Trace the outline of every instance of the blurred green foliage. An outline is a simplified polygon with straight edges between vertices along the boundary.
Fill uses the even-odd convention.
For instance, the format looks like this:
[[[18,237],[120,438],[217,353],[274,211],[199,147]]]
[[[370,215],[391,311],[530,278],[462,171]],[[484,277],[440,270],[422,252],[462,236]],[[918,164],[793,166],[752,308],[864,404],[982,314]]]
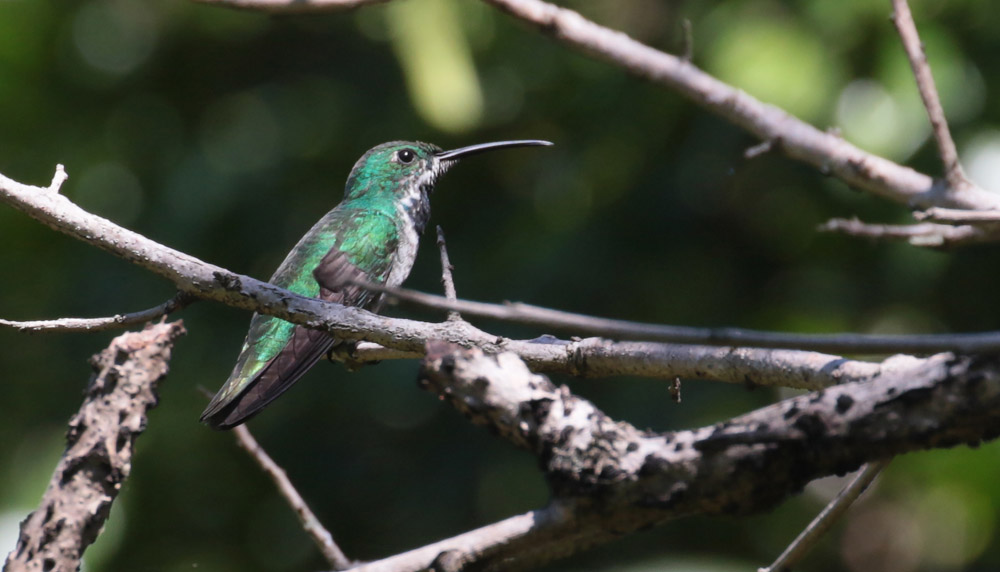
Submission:
[[[907,209],[854,191],[810,168],[773,154],[744,160],[751,137],[677,96],[571,51],[477,2],[408,0],[341,15],[270,16],[184,2],[10,0],[0,3],[0,172],[22,182],[45,185],[58,162],[71,174],[63,192],[81,205],[170,246],[236,271],[265,278],[312,222],[339,200],[346,173],[366,148],[391,139],[426,139],[446,147],[507,138],[546,138],[557,147],[477,156],[454,170],[437,186],[433,221],[446,229],[460,296],[482,300],[518,300],[596,315],[686,325],[723,325],[803,331],[962,331],[1000,328],[995,245],[944,254],[815,233],[816,225],[835,215],[904,223]],[[350,374],[324,363],[250,425],[352,558],[372,560],[545,504],[548,492],[530,457],[470,424],[415,386],[416,363],[399,361]],[[324,564],[270,484],[228,436],[196,423],[205,400],[198,387],[216,390],[231,368],[250,316],[215,304],[199,303],[180,314],[191,333],[180,342],[133,471],[103,536],[87,555],[89,570],[314,570]],[[752,93],[882,154],[933,174],[940,170],[906,62],[888,19],[889,3],[863,0],[683,2],[623,0],[567,4],[664,51],[682,48],[682,18],[692,21],[696,64]],[[992,570],[1000,566],[998,446],[905,456],[895,462],[880,485],[806,562],[808,570]],[[17,523],[35,506],[63,445],[62,434],[89,375],[88,361],[114,334],[25,335],[0,329],[4,397],[0,402],[0,552],[12,547]],[[133,266],[51,231],[9,208],[0,207],[0,316],[13,319],[107,315],[153,306],[173,294],[170,285]],[[973,179],[1000,187],[1000,101],[998,13],[988,0],[916,3],[913,8],[960,147]],[[770,562],[837,488],[825,480],[771,513],[742,519],[693,518],[666,525],[551,567],[569,570],[745,570]],[[665,382],[633,379],[560,380],[621,419],[660,430],[705,425],[771,402],[784,394],[705,382],[686,382],[681,406],[671,403]],[[426,240],[409,286],[437,292],[439,271],[432,242]],[[533,337],[543,332],[485,323],[498,334]],[[390,307],[393,315],[435,319],[433,314]]]

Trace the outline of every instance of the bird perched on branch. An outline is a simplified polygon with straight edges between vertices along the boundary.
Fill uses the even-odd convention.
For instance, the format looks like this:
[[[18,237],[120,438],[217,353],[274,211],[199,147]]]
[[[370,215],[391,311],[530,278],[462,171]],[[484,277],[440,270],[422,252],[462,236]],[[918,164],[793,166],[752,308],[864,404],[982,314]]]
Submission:
[[[551,145],[547,141],[521,140],[479,144],[448,151],[427,143],[398,141],[381,144],[366,152],[354,166],[347,180],[344,199],[314,225],[290,252],[271,278],[270,283],[301,295],[377,311],[382,304],[383,295],[366,290],[361,284],[368,282],[394,287],[402,283],[410,272],[416,256],[419,238],[430,216],[429,196],[438,178],[461,158],[487,151],[509,147]],[[284,392],[320,359],[342,342],[326,332],[306,328],[272,316],[254,314],[248,333],[232,373],[201,416],[201,420],[217,429],[228,429],[245,422]]]

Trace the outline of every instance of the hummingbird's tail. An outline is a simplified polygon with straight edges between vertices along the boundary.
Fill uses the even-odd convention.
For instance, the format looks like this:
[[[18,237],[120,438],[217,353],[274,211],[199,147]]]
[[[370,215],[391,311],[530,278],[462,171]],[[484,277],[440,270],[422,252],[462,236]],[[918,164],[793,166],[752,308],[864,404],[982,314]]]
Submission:
[[[290,339],[283,349],[254,374],[248,376],[244,373],[247,360],[242,354],[231,376],[211,401],[201,416],[201,421],[218,430],[230,429],[247,421],[288,389],[322,357],[332,349],[337,340],[324,332],[296,326]],[[255,348],[244,348],[244,354],[253,352]]]

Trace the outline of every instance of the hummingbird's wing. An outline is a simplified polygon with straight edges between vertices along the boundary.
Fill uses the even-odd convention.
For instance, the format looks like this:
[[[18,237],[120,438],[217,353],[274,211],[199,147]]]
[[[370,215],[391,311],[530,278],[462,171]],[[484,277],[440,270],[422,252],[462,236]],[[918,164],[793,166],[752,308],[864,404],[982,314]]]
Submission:
[[[325,332],[310,329],[270,316],[255,314],[243,348],[231,375],[203,413],[200,419],[216,429],[227,429],[245,422],[289,388],[339,341]],[[272,278],[274,283],[294,289],[296,283],[308,281],[316,288],[315,297],[349,306],[371,307],[378,305],[382,297],[359,286],[359,282],[384,282],[392,267],[393,257],[380,254],[395,252],[395,235],[376,232],[362,235],[371,238],[346,244],[344,240],[336,240],[312,271],[296,280],[282,276],[280,280]],[[377,227],[385,224],[382,216],[366,216],[360,221],[354,216],[354,223],[366,222],[368,226]],[[299,262],[290,256],[275,275],[281,274],[281,269]],[[348,245],[351,251],[341,250]],[[360,261],[366,262],[364,270]]]

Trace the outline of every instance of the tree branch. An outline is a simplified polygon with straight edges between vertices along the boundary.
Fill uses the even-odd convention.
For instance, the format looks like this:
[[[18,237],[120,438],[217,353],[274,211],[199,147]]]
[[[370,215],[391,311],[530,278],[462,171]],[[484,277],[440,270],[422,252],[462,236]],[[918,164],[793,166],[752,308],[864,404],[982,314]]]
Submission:
[[[685,59],[662,52],[636,41],[625,34],[599,25],[570,10],[539,0],[483,0],[575,50],[625,70],[637,76],[674,90],[701,106],[751,133],[763,141],[781,141],[780,149],[790,157],[810,164],[854,186],[890,200],[910,206],[926,208],[936,206],[973,210],[1000,209],[1000,195],[990,193],[971,183],[951,189],[936,183],[931,177],[862,150],[832,133],[826,133],[774,106],[766,104],[702,71]],[[299,0],[199,0],[271,12],[290,12],[299,10],[306,2]],[[327,9],[327,2],[314,0],[317,9]],[[340,2],[328,0],[329,8],[335,9]]]
[[[957,150],[949,129],[927,58],[908,4],[906,0],[892,0],[893,12],[891,19],[898,32],[912,69],[920,95],[931,123],[941,159],[943,163],[950,193],[972,185],[964,173],[960,163]]]
[[[460,567],[485,570],[536,565],[666,520],[694,514],[744,514],[766,509],[820,476],[848,472],[862,464],[909,451],[978,442],[1000,435],[1000,375],[995,361],[939,357],[918,372],[885,376],[871,383],[853,383],[794,398],[719,424],[695,430],[663,433],[642,432],[626,423],[610,419],[590,403],[530,372],[514,354],[485,355],[480,351],[438,342],[430,344],[421,374],[422,384],[448,401],[466,417],[538,456],[556,498],[547,509],[518,516],[464,535],[359,567],[358,572],[423,570],[440,557]]]
[[[274,483],[281,495],[292,508],[306,533],[310,536],[330,565],[336,570],[345,570],[351,566],[351,562],[335,542],[330,532],[326,530],[288,478],[286,473],[264,450],[253,437],[246,425],[238,425],[233,431],[238,443],[258,464],[264,472]]]
[[[938,207],[933,207],[923,211],[918,211],[914,213],[914,217],[918,220],[929,220],[939,222],[981,224],[1000,224],[1000,211],[974,211],[942,208]]]
[[[837,232],[852,236],[882,240],[887,239],[906,240],[910,245],[935,248],[948,248],[992,241],[1000,239],[1000,231],[989,232],[981,226],[940,224],[928,222],[910,225],[898,225],[865,223],[857,219],[847,219],[833,218],[816,229],[822,232]]]
[[[0,319],[0,325],[15,328],[19,331],[32,333],[44,331],[78,332],[89,331],[101,331],[127,327],[145,323],[168,315],[184,308],[192,303],[195,299],[183,293],[178,293],[174,297],[155,307],[132,313],[101,318],[64,318],[52,320],[34,321],[15,321]]]
[[[517,18],[533,25],[541,32],[564,44],[658,84],[671,88],[698,104],[750,132],[763,141],[781,141],[780,149],[792,158],[806,162],[855,186],[891,200],[911,206],[940,206],[979,210],[1000,209],[1000,196],[970,184],[949,193],[926,175],[866,152],[832,134],[821,131],[778,108],[764,103],[720,81],[680,58],[664,53],[642,44],[622,33],[597,25],[575,12],[538,0],[483,0]]]
[[[383,3],[390,0],[193,0],[197,3],[217,5],[240,9],[286,14],[302,14],[353,10],[366,5]]]
[[[769,567],[761,568],[757,572],[789,572],[807,554],[832,526],[862,494],[889,463],[890,459],[884,459],[865,464],[849,485],[842,490],[820,513]]]
[[[443,231],[441,226],[437,226],[437,246],[439,247],[442,270],[442,283],[446,298],[451,301],[457,300],[457,291],[455,285],[453,274],[454,267],[450,261]],[[462,319],[460,313],[456,311],[450,311],[448,314],[448,320],[455,321]]]
[[[125,480],[130,473],[135,440],[146,428],[148,411],[157,405],[157,387],[168,371],[173,344],[185,331],[181,322],[154,324],[140,332],[125,333],[111,341],[108,347],[92,359],[95,373],[90,381],[83,404],[70,421],[66,448],[39,506],[22,524],[16,548],[9,554],[4,568],[4,572],[36,571],[69,572],[78,570],[84,550],[95,541]]]
[[[637,352],[666,355],[661,347],[613,346],[596,359],[583,353],[588,367],[581,369],[579,360],[571,360],[564,346],[542,343],[519,342],[496,337],[463,322],[426,323],[382,316],[354,308],[303,297],[243,275],[236,274],[164,246],[79,208],[63,196],[46,189],[19,184],[0,174],[0,199],[55,229],[117,255],[170,280],[182,293],[272,315],[289,321],[329,332],[345,340],[365,340],[407,355],[420,355],[427,340],[442,339],[479,347],[487,351],[514,350],[533,366],[552,368],[561,363],[584,375],[615,367],[615,355]],[[679,342],[771,347],[803,346],[856,353],[935,352],[946,350],[965,353],[995,351],[1000,345],[1000,333],[911,336],[868,336],[844,334],[810,336],[731,329],[709,329],[654,325],[582,316],[520,304],[502,306],[460,301],[453,302],[426,294],[395,291],[395,295],[424,300],[429,306],[461,311],[467,315],[498,318],[541,326],[616,337],[644,337]],[[630,366],[633,370],[655,371],[656,358],[647,365]],[[691,348],[695,354],[711,353],[704,348]],[[837,356],[821,358],[836,363]],[[765,352],[757,357],[770,358]]]
[[[463,300],[452,300],[437,295],[401,288],[364,282],[359,284],[373,291],[385,293],[400,300],[439,310],[458,311],[468,316],[474,316],[515,323],[545,327],[560,331],[622,339],[641,339],[675,343],[766,348],[793,348],[830,352],[864,354],[909,353],[926,354],[947,351],[962,353],[992,352],[1000,350],[1000,331],[975,333],[903,335],[872,335],[849,333],[827,334],[799,334],[731,328],[703,328],[654,324],[596,317],[540,307],[516,302],[507,302],[502,305]],[[841,224],[841,219],[834,219],[830,224]]]

